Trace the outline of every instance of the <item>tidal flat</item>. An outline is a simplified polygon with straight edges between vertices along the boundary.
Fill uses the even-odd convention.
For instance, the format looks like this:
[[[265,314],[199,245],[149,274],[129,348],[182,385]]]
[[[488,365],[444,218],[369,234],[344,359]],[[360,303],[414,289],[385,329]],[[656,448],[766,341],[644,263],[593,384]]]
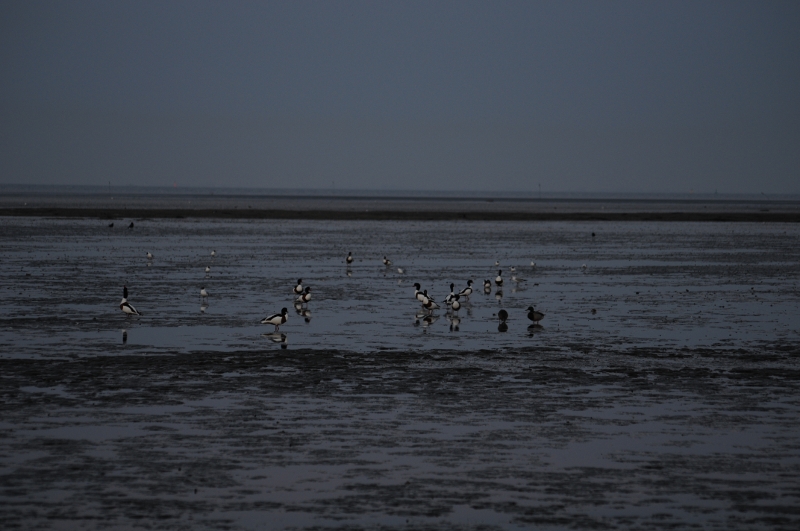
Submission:
[[[100,219],[82,218],[7,217],[0,219],[3,265],[0,271],[0,408],[0,516],[6,528],[451,529],[650,529],[654,528],[795,529],[800,525],[800,289],[800,226],[788,223],[492,221],[359,221],[179,219]],[[460,288],[474,279],[475,292],[457,315],[441,309],[428,316],[413,297],[414,281],[442,300],[453,283]],[[291,291],[299,278],[313,289],[311,302],[295,310]],[[287,306],[290,320],[276,333],[258,320]],[[127,317],[117,307],[125,284],[141,317]],[[531,326],[524,312],[530,304],[547,314],[539,326]],[[508,331],[498,329],[498,309],[509,311]],[[503,270],[503,287],[481,288]],[[348,250],[357,258],[350,267],[343,262]]]

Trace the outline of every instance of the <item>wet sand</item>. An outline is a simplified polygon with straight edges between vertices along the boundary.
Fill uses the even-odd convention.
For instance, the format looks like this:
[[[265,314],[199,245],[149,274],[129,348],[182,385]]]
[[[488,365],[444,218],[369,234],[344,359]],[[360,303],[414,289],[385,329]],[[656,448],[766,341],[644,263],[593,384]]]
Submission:
[[[93,219],[22,217],[0,218],[3,266],[0,270],[0,519],[7,529],[177,529],[508,529],[797,528],[800,523],[800,288],[800,227],[786,223],[369,221],[138,219],[135,227]],[[476,280],[476,292],[458,317],[441,310],[432,318],[421,315],[410,285],[417,280],[439,298],[468,278]],[[315,289],[307,320],[292,307],[291,289],[299,276]],[[277,335],[259,319],[287,305],[291,318]],[[126,318],[118,309],[122,283],[131,287],[130,299],[145,315]],[[482,280],[496,275],[495,260],[505,269],[506,285],[482,293]],[[523,310],[532,303],[547,313],[541,327],[531,327]],[[508,331],[500,332],[496,315],[500,307],[509,311]],[[401,274],[379,262],[385,253],[406,270]],[[348,249],[358,257],[350,268],[342,262]],[[207,301],[199,299],[200,285],[211,291]],[[511,281],[509,266],[516,265],[518,281]]]
[[[798,345],[771,344],[757,350],[693,349],[604,351],[578,345],[503,351],[453,352],[378,352],[368,355],[322,350],[274,351],[147,356],[97,356],[59,360],[2,360],[2,466],[0,506],[5,528],[284,529],[527,529],[672,529],[677,528],[796,529],[800,522],[800,432],[798,428],[800,371]]]

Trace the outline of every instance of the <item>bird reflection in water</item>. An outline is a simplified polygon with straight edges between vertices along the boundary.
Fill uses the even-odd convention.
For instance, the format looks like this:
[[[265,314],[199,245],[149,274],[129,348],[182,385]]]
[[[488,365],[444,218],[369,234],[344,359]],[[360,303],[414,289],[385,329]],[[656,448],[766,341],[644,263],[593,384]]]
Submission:
[[[311,313],[309,309],[303,307],[301,303],[295,301],[294,308],[299,316],[303,317],[305,322],[309,323],[311,319]]]
[[[200,312],[202,313],[206,313],[205,312],[208,307],[208,305],[206,304],[202,304],[200,308]]]
[[[450,324],[450,330],[451,332],[455,332],[459,331],[460,324],[461,320],[458,316],[448,316],[447,318]]]
[[[532,337],[537,333],[544,331],[544,327],[541,325],[537,324],[533,324],[527,327],[529,337]]]
[[[352,277],[352,270],[349,268],[347,268],[346,271],[346,276],[348,277]]]
[[[122,330],[122,343],[124,346],[127,342],[128,338],[128,334],[127,330]]]
[[[508,326],[505,321],[503,321],[499,324],[498,329],[498,331],[501,332],[507,332],[508,330]]]
[[[264,337],[275,343],[279,343],[282,350],[288,348],[288,339],[286,333],[275,332],[270,333],[262,334],[262,337]]]
[[[415,315],[416,319],[413,326],[418,326],[422,325],[424,330],[425,329],[437,321],[439,317],[427,313],[419,312]]]
[[[502,301],[503,297],[503,293],[502,289],[499,289],[495,294],[495,298],[500,304]]]

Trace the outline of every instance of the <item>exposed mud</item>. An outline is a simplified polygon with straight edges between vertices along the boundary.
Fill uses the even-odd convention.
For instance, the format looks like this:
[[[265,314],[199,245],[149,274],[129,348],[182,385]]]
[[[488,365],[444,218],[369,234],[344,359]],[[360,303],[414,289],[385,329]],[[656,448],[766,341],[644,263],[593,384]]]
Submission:
[[[3,360],[0,506],[5,528],[279,529],[284,528],[453,528],[508,529],[527,528],[662,529],[698,527],[796,529],[800,523],[800,396],[800,353],[796,346],[766,345],[758,351],[641,349],[620,352],[563,348],[473,352],[384,352],[371,355],[315,350],[139,356],[105,356],[58,360]]]

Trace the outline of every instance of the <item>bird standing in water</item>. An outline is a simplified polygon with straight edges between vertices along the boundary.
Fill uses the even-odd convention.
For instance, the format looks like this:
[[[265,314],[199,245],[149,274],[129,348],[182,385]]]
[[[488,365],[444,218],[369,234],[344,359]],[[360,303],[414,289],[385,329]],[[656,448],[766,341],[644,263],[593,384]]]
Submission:
[[[529,320],[536,324],[544,318],[545,314],[541,312],[537,311],[530,305],[527,309],[527,316]]]
[[[128,296],[128,290],[125,285],[123,288],[123,297],[120,303],[120,308],[125,314],[130,315],[141,315],[141,313],[136,310],[127,300]]]
[[[279,331],[279,326],[287,322],[288,318],[288,310],[284,307],[280,313],[271,315],[264,318],[261,322],[261,324],[271,324],[275,326],[275,331]]]

